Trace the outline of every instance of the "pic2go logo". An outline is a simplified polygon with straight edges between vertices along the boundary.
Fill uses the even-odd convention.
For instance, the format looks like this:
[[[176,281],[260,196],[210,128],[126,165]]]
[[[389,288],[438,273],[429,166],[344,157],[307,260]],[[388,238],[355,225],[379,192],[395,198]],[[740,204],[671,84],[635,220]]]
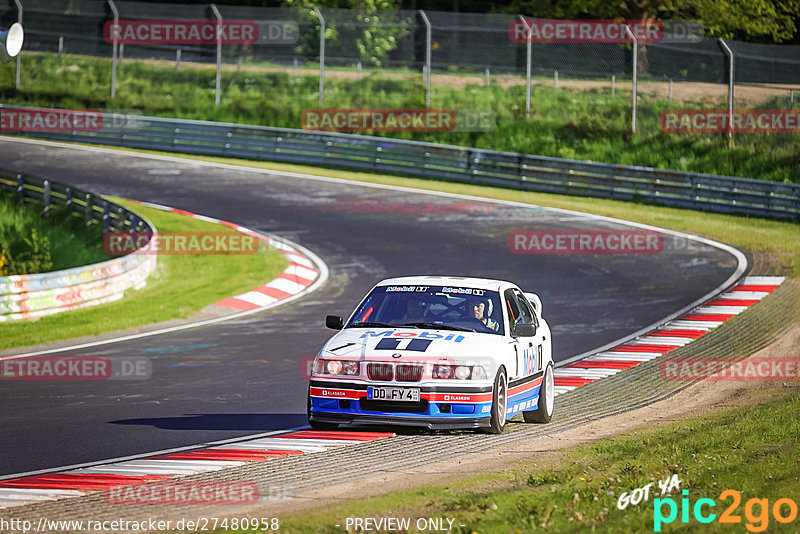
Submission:
[[[773,518],[779,523],[786,524],[793,522],[796,518],[798,511],[797,505],[792,499],[786,498],[777,499],[770,508],[768,498],[751,498],[745,504],[744,511],[747,522],[744,527],[750,532],[764,532],[769,526],[770,510]],[[712,523],[718,516],[709,510],[718,504],[713,499],[707,498],[698,499],[692,507],[689,502],[688,490],[682,490],[683,497],[680,506],[681,522],[687,524],[690,520],[690,509],[696,521],[705,524]],[[655,498],[653,502],[654,510],[654,532],[662,532],[662,524],[671,524],[678,518],[679,507],[674,498]],[[722,492],[718,498],[722,501],[732,498],[732,502],[719,517],[718,523],[725,524],[742,524],[742,517],[735,513],[741,501],[741,495],[739,491],[729,489]],[[665,507],[669,509],[668,515],[664,515]]]

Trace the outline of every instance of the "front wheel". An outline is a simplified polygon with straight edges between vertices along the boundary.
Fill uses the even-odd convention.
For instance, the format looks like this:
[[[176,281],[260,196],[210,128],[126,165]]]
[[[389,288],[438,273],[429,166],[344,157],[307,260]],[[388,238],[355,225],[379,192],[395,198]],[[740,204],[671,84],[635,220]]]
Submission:
[[[329,423],[313,421],[311,419],[311,401],[310,390],[307,399],[307,413],[308,423],[313,430],[328,431],[337,430],[339,425],[334,423]]]
[[[490,427],[483,429],[486,433],[499,434],[503,432],[506,423],[507,405],[507,379],[505,370],[502,367],[498,372],[494,381],[493,394],[493,400],[490,421]]]
[[[550,423],[553,414],[554,396],[554,389],[553,366],[551,362],[546,367],[541,388],[540,389],[537,409],[532,411],[523,411],[523,417],[525,422],[545,423]]]

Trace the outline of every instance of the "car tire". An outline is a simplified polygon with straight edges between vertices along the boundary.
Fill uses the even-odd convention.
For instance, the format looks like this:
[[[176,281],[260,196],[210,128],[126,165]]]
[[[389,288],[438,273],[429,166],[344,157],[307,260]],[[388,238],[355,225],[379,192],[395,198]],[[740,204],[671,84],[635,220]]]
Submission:
[[[339,425],[335,423],[329,423],[314,421],[311,420],[311,401],[310,390],[307,399],[307,417],[309,426],[314,430],[325,431],[330,431],[338,429]]]
[[[554,388],[553,367],[552,363],[548,363],[543,378],[538,405],[536,410],[528,411],[523,411],[523,418],[525,422],[542,423],[549,423],[552,419],[554,399]]]
[[[508,383],[505,369],[501,368],[498,372],[495,379],[493,389],[493,398],[490,421],[490,427],[482,429],[485,433],[498,434],[503,432],[505,426],[507,409],[508,395]]]

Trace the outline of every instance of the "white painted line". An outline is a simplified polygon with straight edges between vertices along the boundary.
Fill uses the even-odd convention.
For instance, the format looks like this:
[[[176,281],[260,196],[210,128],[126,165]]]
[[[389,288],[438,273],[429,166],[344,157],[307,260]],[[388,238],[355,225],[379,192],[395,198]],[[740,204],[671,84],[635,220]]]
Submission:
[[[171,467],[153,468],[155,467],[123,467],[100,466],[96,467],[83,469],[69,472],[72,474],[101,474],[114,475],[135,476],[158,475],[164,475],[185,476],[210,471],[219,470],[217,469],[194,469]],[[223,470],[223,467],[218,468]]]
[[[714,305],[712,306],[702,306],[693,310],[693,313],[698,314],[730,314],[737,315],[747,309],[748,309],[748,306],[726,306]]]
[[[141,470],[148,474],[192,474],[210,471],[215,471],[244,464],[247,462],[233,461],[177,460],[163,460],[141,459],[102,465],[70,471],[72,473],[87,474],[91,473],[122,474],[128,470]]]
[[[323,452],[329,449],[323,446],[295,445],[288,445],[280,444],[273,446],[268,446],[246,442],[229,445],[224,445],[211,448],[214,449],[226,449],[249,450],[282,450],[299,451],[308,453],[315,452]]]
[[[250,291],[231,298],[242,300],[258,306],[264,306],[273,303],[279,300],[277,298],[255,291]]]
[[[295,253],[290,253],[285,255],[291,262],[297,263],[306,267],[311,270],[316,274],[316,268],[314,264],[306,258],[302,256]]]
[[[266,285],[269,287],[273,287],[279,289],[288,293],[293,294],[297,293],[302,290],[305,286],[299,283],[282,278],[277,278]]]
[[[685,320],[679,320],[668,323],[658,330],[663,330],[667,331],[672,330],[701,330],[707,332],[715,327],[709,323],[702,321],[698,328],[686,328],[685,326],[681,326],[678,322],[683,323],[688,322]],[[696,322],[696,320],[692,320]]]
[[[659,352],[642,352],[620,351],[605,351],[594,355],[599,357],[599,359],[619,360],[638,361],[647,361],[661,356],[663,354]]]
[[[559,378],[572,377],[577,377],[591,379],[598,379],[613,375],[621,371],[617,369],[594,368],[590,369],[576,368],[559,368],[554,371],[554,376]]]
[[[744,285],[779,285],[785,281],[786,277],[780,276],[746,276],[743,282]]]
[[[221,222],[220,220],[215,218],[202,215],[194,215],[193,217],[200,220],[211,223],[218,224]]]
[[[282,443],[303,446],[307,445],[314,446],[319,446],[326,447],[364,443],[363,441],[357,440],[325,439],[311,439],[283,438],[278,437],[274,438],[269,438],[262,440],[257,440],[260,445],[268,445],[272,448],[280,448],[277,446]]]
[[[317,273],[316,271],[307,268],[299,265],[290,265],[284,272],[284,273],[298,276],[305,279],[312,280],[316,277]]]
[[[724,323],[723,321],[691,320],[687,320],[683,321],[674,321],[671,325],[677,328],[688,329],[701,329],[710,330]]]
[[[731,299],[754,300],[761,300],[770,293],[768,292],[742,291],[731,291],[723,294],[718,298],[725,299]]]
[[[694,338],[680,337],[650,336],[645,336],[633,341],[629,344],[637,344],[660,345],[670,346],[675,345],[682,346],[691,342]]]
[[[623,353],[619,352],[615,353],[609,352],[605,352],[585,358],[583,361],[609,361],[607,360],[618,361],[645,362],[660,356],[660,354],[655,354],[651,353],[646,356],[642,356],[642,353]]]

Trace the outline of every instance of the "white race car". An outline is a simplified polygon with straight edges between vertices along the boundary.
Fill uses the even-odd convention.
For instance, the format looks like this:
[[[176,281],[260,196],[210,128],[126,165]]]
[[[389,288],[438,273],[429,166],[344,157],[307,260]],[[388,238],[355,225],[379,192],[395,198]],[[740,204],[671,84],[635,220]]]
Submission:
[[[479,428],[492,433],[502,433],[507,419],[521,412],[526,422],[549,422],[553,413],[554,387],[550,328],[542,316],[541,300],[535,294],[523,292],[512,283],[486,279],[431,276],[416,276],[382,280],[366,296],[346,322],[341,317],[328,315],[325,326],[340,331],[329,340],[315,358],[308,392],[308,420],[314,429],[335,429],[340,424],[382,424],[420,426],[432,429]]]

